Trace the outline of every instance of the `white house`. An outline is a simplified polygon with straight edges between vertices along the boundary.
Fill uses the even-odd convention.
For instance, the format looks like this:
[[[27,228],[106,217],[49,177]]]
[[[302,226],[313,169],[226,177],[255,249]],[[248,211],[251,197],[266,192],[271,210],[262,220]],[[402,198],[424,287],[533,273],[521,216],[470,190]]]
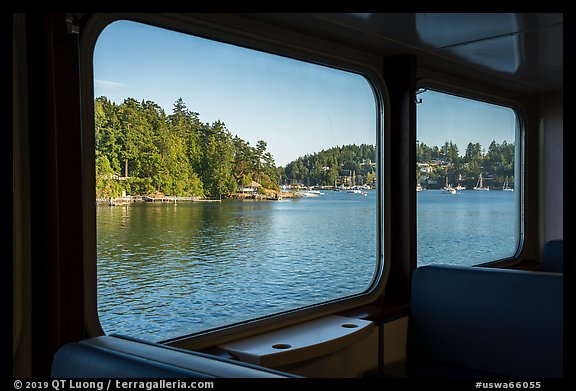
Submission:
[[[248,185],[246,186],[239,186],[239,191],[243,193],[254,193],[258,191],[258,188],[260,188],[263,186],[257,182],[253,181]]]

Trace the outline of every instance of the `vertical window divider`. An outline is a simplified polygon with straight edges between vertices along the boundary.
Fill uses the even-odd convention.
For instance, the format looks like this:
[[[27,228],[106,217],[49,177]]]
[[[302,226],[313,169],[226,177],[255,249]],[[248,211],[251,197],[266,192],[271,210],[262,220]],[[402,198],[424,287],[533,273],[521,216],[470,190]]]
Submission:
[[[416,89],[416,57],[411,54],[384,59],[384,78],[388,89],[390,102],[390,166],[390,177],[386,184],[391,189],[391,227],[391,255],[389,276],[386,291],[387,295],[409,301],[411,284],[411,276],[416,267],[416,197],[415,192],[416,180],[414,174],[416,168],[415,157],[416,131],[416,102],[414,98]]]

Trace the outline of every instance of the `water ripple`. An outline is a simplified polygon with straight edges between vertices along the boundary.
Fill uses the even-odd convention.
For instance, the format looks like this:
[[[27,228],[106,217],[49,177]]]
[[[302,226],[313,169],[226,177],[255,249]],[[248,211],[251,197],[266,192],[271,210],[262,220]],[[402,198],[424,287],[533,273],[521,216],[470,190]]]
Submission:
[[[323,199],[291,200],[280,202],[255,202],[227,201],[219,205],[196,203],[162,204],[139,204],[124,208],[98,207],[98,306],[101,323],[106,332],[115,332],[156,340],[160,340],[222,326],[359,293],[366,290],[372,280],[376,261],[375,218],[375,196],[363,197],[342,193],[336,193]]]

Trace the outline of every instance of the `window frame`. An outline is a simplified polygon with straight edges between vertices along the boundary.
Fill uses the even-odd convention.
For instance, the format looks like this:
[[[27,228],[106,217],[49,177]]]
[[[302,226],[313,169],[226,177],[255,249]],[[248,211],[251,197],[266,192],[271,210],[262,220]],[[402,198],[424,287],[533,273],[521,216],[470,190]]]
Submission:
[[[12,97],[13,101],[12,112],[13,117],[12,134],[12,227],[12,241],[13,245],[12,262],[12,329],[13,333],[12,346],[12,357],[14,361],[21,361],[20,357],[23,343],[28,337],[29,331],[26,327],[28,323],[25,308],[30,306],[29,276],[31,259],[30,249],[31,245],[30,236],[30,168],[28,162],[30,158],[29,148],[28,107],[26,103],[27,66],[23,39],[25,18],[20,14],[13,14],[12,61],[12,82],[13,90]]]
[[[301,322],[367,305],[382,295],[386,284],[389,261],[389,246],[384,246],[389,231],[388,214],[384,213],[389,203],[385,171],[389,165],[385,160],[388,155],[385,151],[388,125],[384,113],[388,111],[387,94],[382,73],[382,58],[346,49],[343,54],[341,46],[310,44],[305,36],[287,40],[274,40],[275,32],[270,33],[261,26],[249,27],[248,22],[234,19],[231,24],[228,16],[221,16],[213,14],[201,15],[131,14],[96,14],[83,19],[80,36],[80,59],[82,91],[83,151],[82,156],[84,168],[83,185],[85,311],[86,328],[89,336],[103,335],[104,331],[99,323],[97,300],[97,273],[95,197],[95,176],[93,54],[100,33],[111,23],[121,20],[131,21],[259,51],[358,74],[366,79],[373,91],[377,113],[376,124],[377,174],[377,238],[376,261],[378,265],[372,285],[366,292],[331,301],[284,312],[218,328],[174,338],[162,342],[173,346],[189,349],[202,349],[240,338]]]
[[[452,77],[445,80],[437,75],[429,76],[427,75],[418,80],[416,91],[424,89],[453,96],[508,108],[515,113],[518,132],[514,141],[515,155],[514,176],[515,174],[514,193],[517,219],[515,223],[517,232],[518,241],[515,253],[509,257],[493,260],[471,265],[473,267],[485,267],[510,268],[518,265],[526,255],[525,239],[526,235],[526,204],[525,199],[526,167],[526,116],[525,105],[516,97],[498,90],[476,85],[476,84],[461,80],[455,81]],[[417,247],[417,220],[416,225],[415,249]],[[419,257],[416,253],[416,263]],[[420,73],[428,73],[424,71]]]

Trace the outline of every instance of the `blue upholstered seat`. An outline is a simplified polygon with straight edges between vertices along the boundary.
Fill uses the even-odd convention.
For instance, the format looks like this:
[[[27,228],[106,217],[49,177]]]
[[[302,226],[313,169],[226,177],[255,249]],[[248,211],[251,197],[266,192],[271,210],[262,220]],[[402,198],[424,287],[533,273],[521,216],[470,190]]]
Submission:
[[[276,371],[201,353],[172,348],[164,345],[109,336],[99,336],[75,343],[66,344],[56,352],[52,365],[51,376],[55,378],[188,378],[223,377],[236,378],[269,377],[292,377],[289,375]]]
[[[541,258],[542,269],[545,271],[563,273],[563,240],[552,240],[545,243],[542,251]]]
[[[458,376],[459,370],[470,375],[475,372],[524,378],[538,378],[563,377],[563,274],[475,267],[442,266],[436,265],[417,268],[413,276],[410,321],[408,339],[408,361],[419,362],[421,368],[443,367],[444,376]]]

